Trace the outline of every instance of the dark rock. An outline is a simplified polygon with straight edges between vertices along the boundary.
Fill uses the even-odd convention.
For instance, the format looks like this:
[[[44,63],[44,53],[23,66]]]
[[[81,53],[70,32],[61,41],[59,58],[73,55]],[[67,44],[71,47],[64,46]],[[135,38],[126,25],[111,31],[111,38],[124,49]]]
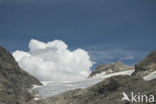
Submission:
[[[25,101],[29,101],[32,97],[28,92],[27,90],[33,86],[31,85],[41,85],[41,84],[37,79],[30,75],[20,68],[15,60],[11,54],[7,51],[4,48],[0,47],[0,103],[9,104],[15,104]]]
[[[135,65],[135,72],[132,74],[139,77],[143,77],[155,71],[156,71],[156,50],[153,50],[148,56],[147,54],[147,58],[146,56],[142,61]]]

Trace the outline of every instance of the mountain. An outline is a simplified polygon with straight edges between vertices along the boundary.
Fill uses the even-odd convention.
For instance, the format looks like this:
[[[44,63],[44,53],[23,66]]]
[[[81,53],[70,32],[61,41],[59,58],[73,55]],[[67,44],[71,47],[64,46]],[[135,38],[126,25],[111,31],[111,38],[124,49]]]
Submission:
[[[156,100],[151,102],[148,102],[149,99],[147,98],[150,96],[154,96],[152,97],[156,98],[156,79],[154,79],[148,81],[144,80],[143,76],[149,75],[154,72],[156,71],[155,69],[156,57],[156,51],[152,51],[147,57],[137,64],[135,66],[135,70],[131,76],[125,75],[123,75],[113,76],[102,81],[90,87],[83,89],[77,89],[65,92],[49,98],[42,100],[38,103],[36,104],[44,104],[48,103],[53,104],[139,104],[156,104]],[[123,100],[121,99],[125,96],[129,97],[129,101],[127,100]],[[132,98],[133,93],[136,97],[135,101],[132,100],[133,96]],[[139,102],[139,99],[142,99],[142,102]],[[145,96],[142,98],[140,97]],[[155,77],[156,78],[156,74]]]
[[[139,104],[138,99],[137,98],[135,103],[130,98],[129,101],[125,100],[122,101],[123,95],[124,93],[124,96],[131,97],[132,92],[133,93],[138,97],[142,95],[147,95],[147,98],[152,95],[156,98],[156,73],[156,50],[152,51],[147,57],[137,64],[135,66],[135,70],[132,75],[117,75],[108,77],[96,84],[86,88],[81,88],[73,90],[67,91],[63,93],[50,97],[44,99],[36,100],[38,101],[33,100],[34,96],[29,93],[29,89],[34,85],[41,85],[41,83],[35,78],[24,71],[20,68],[11,54],[4,49],[5,48],[0,47],[0,104]],[[129,70],[132,68],[128,66],[127,66],[120,62],[116,62],[118,63],[112,63],[108,65],[102,65],[98,66],[91,76],[93,77],[101,73],[109,73],[122,71]],[[152,102],[146,102],[146,98],[142,100],[141,104],[156,104],[156,100],[151,103]],[[145,80],[145,77],[148,78],[147,76],[151,76],[154,78],[149,80]],[[95,78],[90,78],[95,80],[97,79]]]
[[[137,102],[131,103],[126,101],[122,101],[123,96],[122,93],[125,92],[129,97],[132,92],[133,92],[136,94],[140,93],[141,94],[148,95],[152,95],[156,97],[156,90],[155,92],[156,86],[156,80],[153,80],[148,82],[143,80],[144,79],[133,77],[127,76],[123,76],[119,75],[121,76],[115,76],[107,79],[91,87],[84,89],[79,89],[68,91],[64,93],[46,99],[42,101],[38,104],[46,104],[46,102],[50,103],[51,104],[138,104]],[[146,102],[144,103],[144,102],[140,104],[147,104]],[[156,102],[154,102],[150,104],[156,104]]]
[[[23,102],[27,102],[33,98],[33,95],[32,97],[30,93],[29,95],[28,88],[29,90],[32,86],[33,85],[42,85],[37,79],[30,75],[19,67],[17,63],[13,57],[8,51],[1,47],[0,48],[0,104],[23,104]]]
[[[147,58],[146,56],[142,61],[135,65],[135,72],[132,74],[135,75],[139,77],[143,77],[150,74],[151,73],[155,71],[156,71],[156,50],[153,50],[148,56],[147,54]]]
[[[107,65],[103,65],[103,64],[98,65],[95,69],[89,76],[89,78],[96,77],[94,76],[99,76],[101,74],[108,74],[116,72],[127,71],[127,70],[131,70],[135,69],[131,66],[128,66],[124,64],[121,62],[117,62],[115,63],[111,63]]]

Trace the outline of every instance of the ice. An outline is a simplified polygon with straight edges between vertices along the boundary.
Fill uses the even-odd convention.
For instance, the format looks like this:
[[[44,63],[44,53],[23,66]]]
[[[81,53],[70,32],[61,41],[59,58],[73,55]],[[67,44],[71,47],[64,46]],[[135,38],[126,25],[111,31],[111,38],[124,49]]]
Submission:
[[[96,84],[99,82],[103,81],[103,80],[112,76],[119,75],[131,75],[131,73],[135,70],[129,70],[131,71],[126,71],[115,73],[102,75],[98,75],[98,78],[97,76],[93,78],[90,78],[79,81],[73,82],[43,82],[44,84],[44,86],[40,87],[36,87],[32,89],[34,89],[38,91],[39,91],[39,96],[42,98],[50,97],[56,95],[60,93],[64,93],[63,92],[79,88],[86,88]]]
[[[147,81],[148,81],[156,78],[156,71],[155,71],[150,74],[142,78]]]

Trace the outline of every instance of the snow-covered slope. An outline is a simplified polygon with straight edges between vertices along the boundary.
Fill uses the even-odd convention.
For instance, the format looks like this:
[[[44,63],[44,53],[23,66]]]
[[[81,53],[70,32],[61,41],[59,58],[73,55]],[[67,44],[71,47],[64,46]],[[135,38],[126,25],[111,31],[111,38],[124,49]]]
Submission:
[[[60,83],[62,82],[57,83],[59,82],[46,82],[46,85],[45,82],[44,83],[45,85],[40,87],[34,87],[33,89],[37,90],[38,92],[39,90],[39,95],[43,98],[50,97],[66,91],[67,91],[79,88],[86,88],[98,83],[98,82],[102,82],[101,81],[112,76],[119,75],[131,75],[131,73],[135,70],[131,70],[127,71],[120,72],[109,74],[103,75],[103,74],[95,76],[97,77],[85,79],[80,81],[74,82],[66,82],[66,83],[64,82]]]

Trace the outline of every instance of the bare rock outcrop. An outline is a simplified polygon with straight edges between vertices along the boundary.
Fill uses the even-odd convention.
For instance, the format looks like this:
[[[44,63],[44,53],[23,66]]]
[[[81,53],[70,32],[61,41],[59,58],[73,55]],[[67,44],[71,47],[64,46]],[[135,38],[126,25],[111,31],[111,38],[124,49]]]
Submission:
[[[103,64],[98,65],[95,69],[89,76],[89,78],[91,78],[99,74],[103,74],[102,73],[106,74],[110,74],[111,73],[124,71],[133,70],[134,68],[134,67],[123,64],[125,63],[119,62],[115,62],[117,63],[111,63],[107,65],[103,65]]]
[[[156,50],[153,50],[150,54],[145,57],[142,61],[135,65],[135,72],[132,74],[139,77],[143,77],[150,74],[151,73],[155,71],[156,71]]]
[[[31,100],[34,97],[29,94],[28,89],[32,87],[32,85],[42,85],[37,79],[30,75],[19,67],[17,63],[11,54],[7,51],[4,48],[0,47],[0,104],[22,104],[23,102],[27,102]]]

